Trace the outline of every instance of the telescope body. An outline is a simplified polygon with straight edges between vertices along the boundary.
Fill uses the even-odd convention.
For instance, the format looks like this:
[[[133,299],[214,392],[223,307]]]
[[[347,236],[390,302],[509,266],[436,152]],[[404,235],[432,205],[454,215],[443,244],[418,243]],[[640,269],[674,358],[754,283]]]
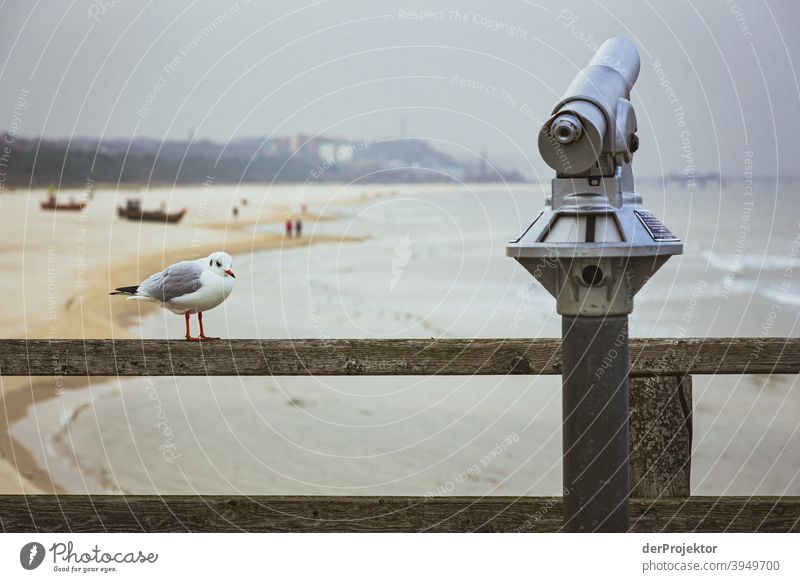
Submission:
[[[642,205],[642,197],[634,191],[632,159],[638,144],[635,113],[629,97],[639,72],[640,62],[637,50],[628,39],[614,38],[603,43],[586,67],[578,72],[539,134],[538,143],[543,159],[557,172],[545,209],[517,239],[509,242],[506,252],[531,272],[556,299],[558,313],[568,316],[594,316],[627,315],[633,310],[633,297],[670,256],[682,252],[682,242]]]
[[[562,317],[562,378],[564,530],[574,532],[623,532],[629,529],[628,318],[634,307],[633,297],[671,255],[683,253],[682,242],[642,205],[642,198],[634,190],[632,158],[638,146],[634,108],[629,99],[640,68],[639,54],[629,40],[617,38],[604,42],[586,68],[578,72],[538,135],[538,146],[543,159],[557,172],[545,208],[517,238],[509,242],[506,250],[556,298],[556,309]]]
[[[543,158],[559,175],[570,176],[583,174],[598,162],[606,173],[613,173],[613,157],[631,150],[631,145],[624,137],[636,131],[636,124],[629,98],[631,90],[639,74],[640,61],[637,49],[625,38],[614,38],[603,43],[586,67],[579,71],[570,84],[562,99],[557,103],[550,118],[543,126],[539,138],[539,149]]]

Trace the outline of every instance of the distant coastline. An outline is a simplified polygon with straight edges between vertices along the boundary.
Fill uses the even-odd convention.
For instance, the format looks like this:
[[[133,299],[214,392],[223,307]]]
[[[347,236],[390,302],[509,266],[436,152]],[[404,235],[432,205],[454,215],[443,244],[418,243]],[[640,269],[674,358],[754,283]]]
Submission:
[[[498,167],[484,156],[465,161],[441,151],[424,139],[398,138],[358,140],[301,134],[293,137],[247,138],[221,142],[202,140],[104,139],[89,138],[55,139],[12,136],[3,161],[3,187],[97,188],[101,185],[197,185],[211,180],[218,184],[286,184],[361,183],[365,184],[410,183],[527,183],[520,171]]]

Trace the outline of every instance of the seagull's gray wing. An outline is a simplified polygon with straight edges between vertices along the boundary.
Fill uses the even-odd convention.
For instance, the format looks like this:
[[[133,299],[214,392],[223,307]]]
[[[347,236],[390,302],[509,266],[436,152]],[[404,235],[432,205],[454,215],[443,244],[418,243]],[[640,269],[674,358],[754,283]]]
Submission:
[[[198,290],[201,286],[200,278],[202,271],[202,267],[197,261],[183,261],[170,266],[162,272],[152,275],[139,286],[138,293],[143,294],[166,303],[178,297],[190,294]]]

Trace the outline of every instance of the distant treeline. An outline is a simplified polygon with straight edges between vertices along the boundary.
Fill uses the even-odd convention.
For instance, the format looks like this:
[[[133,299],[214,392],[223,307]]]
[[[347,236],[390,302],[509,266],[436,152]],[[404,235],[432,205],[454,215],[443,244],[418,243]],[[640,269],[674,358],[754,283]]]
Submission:
[[[466,164],[438,151],[423,140],[389,140],[357,143],[349,142],[323,157],[316,148],[302,147],[290,149],[265,140],[247,139],[224,144],[206,141],[176,141],[164,142],[142,139],[131,142],[124,140],[103,141],[80,139],[70,141],[15,138],[5,140],[6,149],[0,174],[6,186],[15,187],[82,187],[95,183],[114,183],[199,184],[212,180],[217,183],[320,182],[373,182],[523,181],[518,173],[487,172],[485,163]]]

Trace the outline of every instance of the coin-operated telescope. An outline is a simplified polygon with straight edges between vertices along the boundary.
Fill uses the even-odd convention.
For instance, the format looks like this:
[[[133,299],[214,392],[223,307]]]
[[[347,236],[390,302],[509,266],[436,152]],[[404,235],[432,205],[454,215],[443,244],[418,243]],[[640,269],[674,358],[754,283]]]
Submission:
[[[588,65],[578,73],[539,134],[538,145],[543,159],[557,172],[545,208],[518,238],[507,244],[507,255],[516,258],[556,299],[557,312],[562,315],[563,352],[563,444],[565,529],[569,531],[626,531],[628,527],[628,315],[633,311],[633,297],[670,256],[683,253],[682,243],[651,213],[642,206],[641,196],[635,193],[631,163],[638,146],[637,125],[629,94],[639,74],[640,62],[636,48],[626,38],[612,38],[602,44]]]

